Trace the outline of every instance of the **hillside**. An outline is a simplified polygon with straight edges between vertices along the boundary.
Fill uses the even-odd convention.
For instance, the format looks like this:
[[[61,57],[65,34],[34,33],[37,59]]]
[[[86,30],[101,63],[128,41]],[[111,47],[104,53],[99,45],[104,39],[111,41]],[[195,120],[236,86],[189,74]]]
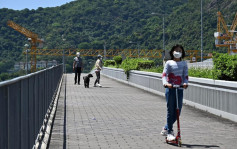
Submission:
[[[170,49],[172,45],[179,43],[184,45],[185,49],[196,49],[200,50],[200,0],[145,0],[79,0],[54,8],[39,8],[36,10],[25,9],[21,11],[16,11],[4,8],[0,10],[0,73],[6,71],[6,68],[12,67],[15,61],[19,61],[23,59],[22,51],[27,40],[24,36],[6,25],[7,20],[12,20],[18,24],[36,33],[46,41],[44,48],[52,49],[55,48],[69,48],[102,49],[105,42],[107,49],[123,49],[127,48],[158,49],[162,49],[163,45],[162,19],[162,15],[152,15],[152,13],[162,14],[165,13],[165,27],[166,49]],[[204,51],[212,51],[215,49],[213,33],[216,29],[216,13],[219,8],[222,12],[228,25],[231,24],[234,17],[237,2],[232,0],[225,0],[224,2],[219,0],[205,0],[203,3],[203,21]],[[54,59],[61,60],[61,57],[48,57],[42,56],[37,59]],[[68,58],[68,66],[72,64],[72,58]],[[66,42],[62,42],[62,34],[66,38]],[[86,59],[92,61],[93,58],[87,57]],[[130,44],[129,41],[136,42],[136,44]]]

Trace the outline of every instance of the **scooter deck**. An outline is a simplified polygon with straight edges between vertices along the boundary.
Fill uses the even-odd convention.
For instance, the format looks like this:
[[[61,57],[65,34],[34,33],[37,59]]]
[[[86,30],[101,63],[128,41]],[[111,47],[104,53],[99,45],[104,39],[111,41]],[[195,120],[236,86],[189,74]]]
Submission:
[[[181,139],[181,137],[176,137],[176,139],[174,140],[168,141],[166,137],[166,143],[171,144],[175,144],[179,146],[180,148],[182,144]]]

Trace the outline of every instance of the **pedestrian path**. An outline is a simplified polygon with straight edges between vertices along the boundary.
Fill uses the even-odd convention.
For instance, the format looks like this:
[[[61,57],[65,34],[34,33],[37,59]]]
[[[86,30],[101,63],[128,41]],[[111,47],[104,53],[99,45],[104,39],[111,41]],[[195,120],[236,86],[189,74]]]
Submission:
[[[84,88],[83,84],[83,80],[81,80],[81,85],[74,85],[74,74],[67,74],[66,93],[66,100],[65,97],[65,78],[62,87],[51,138],[49,148],[52,149],[123,149],[158,149],[179,148],[176,146],[166,144],[164,136],[160,135],[161,128],[164,126],[166,119],[166,103],[164,97],[159,96],[128,85],[123,84],[101,75],[101,82],[102,88],[98,87],[93,87],[93,83],[95,79],[95,74],[90,83],[90,88]],[[236,149],[237,141],[237,123],[232,122],[207,113],[188,106],[184,105],[180,119],[181,123],[182,148],[232,149]],[[174,128],[176,134],[176,122]]]

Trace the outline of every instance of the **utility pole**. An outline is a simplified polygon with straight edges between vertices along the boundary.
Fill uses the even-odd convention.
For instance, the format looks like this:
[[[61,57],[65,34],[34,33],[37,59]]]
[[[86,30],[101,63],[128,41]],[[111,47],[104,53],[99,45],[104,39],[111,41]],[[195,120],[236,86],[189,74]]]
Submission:
[[[165,52],[165,23],[164,25],[165,19],[165,14],[163,14],[163,49]]]
[[[26,49],[25,53],[26,51],[26,74],[28,74],[28,49],[29,45],[27,44],[24,45]]]
[[[202,10],[203,12],[202,3],[203,5],[202,0],[201,1],[201,63],[203,60],[203,19],[202,14],[203,16],[202,12],[203,14]]]
[[[66,69],[65,68],[65,51],[63,46],[63,70],[64,74]],[[64,37],[64,35],[62,35],[63,44],[65,44],[65,40],[66,40]]]
[[[104,60],[108,59],[106,57],[106,43],[105,41],[103,47],[104,45]]]

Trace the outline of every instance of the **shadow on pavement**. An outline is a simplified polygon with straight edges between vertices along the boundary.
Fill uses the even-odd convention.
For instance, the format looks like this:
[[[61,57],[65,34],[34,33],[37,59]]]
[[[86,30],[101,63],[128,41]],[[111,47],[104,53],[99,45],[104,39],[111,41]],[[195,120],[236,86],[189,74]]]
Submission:
[[[182,147],[191,148],[196,148],[194,147],[203,148],[212,148],[216,147],[219,148],[219,146],[213,145],[200,145],[192,144],[194,145],[188,144],[182,144]]]

